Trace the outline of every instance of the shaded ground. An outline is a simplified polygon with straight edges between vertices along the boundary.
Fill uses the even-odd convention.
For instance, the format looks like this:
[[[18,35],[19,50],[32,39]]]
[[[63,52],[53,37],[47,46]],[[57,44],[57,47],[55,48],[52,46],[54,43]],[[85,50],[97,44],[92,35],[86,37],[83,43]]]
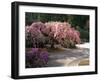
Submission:
[[[89,65],[89,48],[87,48],[86,44],[85,47],[81,47],[85,45],[77,45],[78,48],[72,49],[63,48],[59,46],[57,47],[57,51],[56,49],[54,50],[49,50],[49,60],[47,66],[48,67],[55,67],[58,66],[56,67],[61,66],[72,66],[85,65]]]

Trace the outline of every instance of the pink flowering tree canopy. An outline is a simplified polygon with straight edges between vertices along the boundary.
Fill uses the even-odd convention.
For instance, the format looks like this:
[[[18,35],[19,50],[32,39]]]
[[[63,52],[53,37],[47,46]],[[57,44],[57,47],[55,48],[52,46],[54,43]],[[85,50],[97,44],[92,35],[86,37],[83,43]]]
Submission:
[[[68,48],[75,47],[75,44],[80,43],[80,33],[72,27],[71,26],[68,22],[56,22],[50,21],[52,22],[41,23],[43,22],[34,22],[29,26],[26,27],[26,45],[29,46],[35,47],[39,47],[43,46],[42,47],[46,44],[50,44],[52,48],[53,46],[54,48],[54,44],[57,44],[55,43],[59,44],[64,47]]]
[[[26,29],[26,35],[25,33],[26,39],[26,47],[35,47],[35,48],[39,47],[43,47],[43,46],[45,42],[45,37],[41,32],[41,28],[44,28],[46,26],[44,24],[40,22],[35,22],[37,23],[32,23],[32,25],[31,26],[27,26]]]
[[[74,44],[80,43],[80,33],[76,30],[73,28],[72,28],[70,24],[66,22],[49,22],[45,23],[45,25],[46,27],[42,30],[44,34],[48,35],[51,41],[53,41],[51,43],[52,47],[54,43],[57,42],[63,46],[66,47],[73,47],[76,45]]]

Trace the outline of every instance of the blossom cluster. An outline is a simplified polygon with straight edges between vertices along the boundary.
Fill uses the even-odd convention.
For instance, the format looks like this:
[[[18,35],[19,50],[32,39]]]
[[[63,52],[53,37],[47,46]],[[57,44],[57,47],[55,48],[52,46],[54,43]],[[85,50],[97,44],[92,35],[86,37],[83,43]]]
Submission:
[[[48,61],[48,53],[45,49],[41,48],[26,48],[26,68],[31,68],[38,67],[42,67],[46,65]]]
[[[47,22],[46,24],[45,22],[46,28],[45,30],[44,28],[44,32],[47,34],[48,34],[49,37],[51,37],[60,44],[65,47],[74,47],[76,43],[80,43],[80,34],[76,29],[75,31],[74,27],[70,27],[72,26],[68,23],[66,22]]]
[[[41,29],[45,27],[45,25],[41,22],[35,22],[37,23],[32,23],[32,25],[31,26],[27,26],[25,27],[25,31],[26,35],[25,33],[26,43],[26,47],[33,47],[38,48],[36,47],[40,48],[38,47],[43,47],[45,39],[45,36],[42,34]]]
[[[55,22],[51,21],[52,22],[41,23],[43,22],[34,22],[30,25],[32,26],[26,26],[26,44],[29,48],[29,46],[32,47],[44,47],[44,46],[48,41],[49,45],[51,41],[51,45],[53,41],[54,43],[55,41],[62,45],[62,46],[67,47],[75,46],[76,43],[80,43],[80,33],[72,27],[71,26],[68,22],[57,22],[59,21]]]

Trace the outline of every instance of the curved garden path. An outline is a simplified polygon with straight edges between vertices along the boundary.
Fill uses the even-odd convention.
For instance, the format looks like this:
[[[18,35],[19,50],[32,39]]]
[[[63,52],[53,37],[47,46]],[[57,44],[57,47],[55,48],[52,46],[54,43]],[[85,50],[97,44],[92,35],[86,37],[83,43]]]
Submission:
[[[58,66],[56,67],[61,66],[73,66],[84,65],[88,65],[89,63],[89,44],[88,43],[77,45],[76,44],[77,48],[73,49],[69,49],[58,46],[60,48],[56,50],[54,50],[49,52],[49,60],[47,66],[48,67],[54,67]]]

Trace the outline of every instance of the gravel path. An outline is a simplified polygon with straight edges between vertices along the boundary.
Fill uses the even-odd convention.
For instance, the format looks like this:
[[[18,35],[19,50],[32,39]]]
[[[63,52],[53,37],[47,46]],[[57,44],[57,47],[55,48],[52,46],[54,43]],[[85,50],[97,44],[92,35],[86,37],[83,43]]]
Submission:
[[[89,48],[81,47],[85,45],[80,45],[76,46],[79,47],[75,49],[71,49],[61,48],[60,52],[59,50],[55,51],[53,51],[49,52],[49,60],[47,66],[48,67],[55,67],[58,66],[56,67],[61,66],[78,66],[78,64],[82,61],[80,60],[84,61],[82,60],[88,60],[89,58]]]

